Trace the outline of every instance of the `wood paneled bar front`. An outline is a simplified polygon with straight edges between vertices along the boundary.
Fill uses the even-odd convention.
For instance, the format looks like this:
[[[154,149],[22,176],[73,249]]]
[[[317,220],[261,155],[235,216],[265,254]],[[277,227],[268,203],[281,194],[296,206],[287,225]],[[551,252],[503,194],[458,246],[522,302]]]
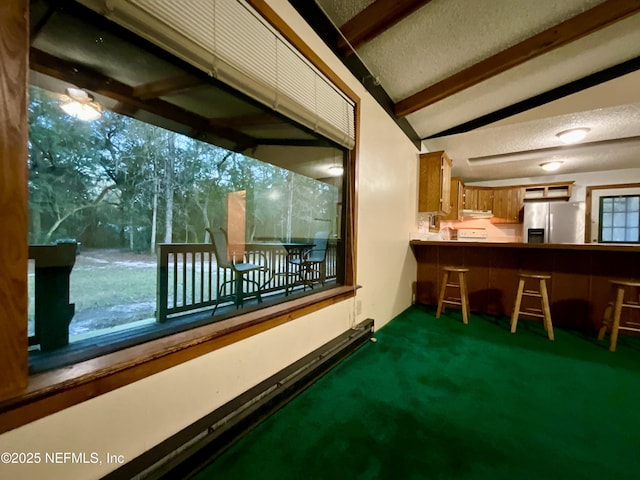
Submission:
[[[590,331],[596,330],[600,327],[605,309],[611,298],[611,285],[608,280],[619,279],[640,280],[640,247],[634,246],[591,244],[539,244],[439,241],[422,241],[412,240],[410,244],[417,261],[416,303],[437,305],[443,266],[452,265],[469,268],[468,281],[469,302],[472,311],[498,315],[510,316],[513,310],[518,283],[518,275],[522,272],[544,272],[550,274],[549,291],[552,315],[554,326]]]

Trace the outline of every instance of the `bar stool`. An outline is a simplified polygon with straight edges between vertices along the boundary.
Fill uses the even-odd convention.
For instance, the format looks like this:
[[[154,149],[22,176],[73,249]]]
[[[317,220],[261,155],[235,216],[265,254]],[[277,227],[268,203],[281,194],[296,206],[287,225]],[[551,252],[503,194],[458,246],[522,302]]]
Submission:
[[[450,266],[443,267],[444,274],[438,302],[436,318],[440,318],[440,314],[444,309],[444,304],[455,305],[461,306],[462,311],[463,323],[468,325],[468,318],[470,314],[466,278],[466,274],[470,270],[467,268],[462,268]],[[459,289],[459,297],[450,297],[445,300],[446,291],[447,287]],[[458,273],[458,283],[449,280],[449,275]]]
[[[554,336],[549,303],[546,281],[550,279],[551,275],[541,274],[521,273],[519,276],[519,284],[513,313],[511,321],[511,333],[515,333],[519,316],[524,315],[542,318],[544,327],[547,333],[549,340],[554,340]],[[541,304],[541,309],[533,309],[521,310],[522,296],[540,298]],[[536,279],[539,283],[539,288],[535,290],[525,288],[527,281],[531,282]]]
[[[598,340],[603,340],[606,332],[609,328],[611,329],[610,344],[609,350],[615,353],[619,330],[623,330],[640,332],[640,323],[631,321],[625,321],[621,326],[621,314],[623,308],[636,309],[640,309],[640,282],[626,281],[610,280],[615,293],[615,300],[610,302],[605,311],[605,316],[598,335]],[[628,289],[632,293],[634,289],[636,294],[635,300],[631,299],[625,299],[625,293]],[[610,315],[613,310],[613,317]]]

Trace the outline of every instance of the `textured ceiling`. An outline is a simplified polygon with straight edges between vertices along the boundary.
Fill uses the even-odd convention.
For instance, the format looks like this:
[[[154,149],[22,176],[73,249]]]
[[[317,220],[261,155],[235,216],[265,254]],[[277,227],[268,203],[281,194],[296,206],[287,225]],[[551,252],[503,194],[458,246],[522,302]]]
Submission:
[[[563,159],[562,169],[554,174],[629,168],[640,166],[640,128],[640,73],[633,72],[570,94],[559,99],[531,105],[532,109],[513,114],[459,134],[442,136],[440,133],[501,110],[575,82],[584,82],[585,77],[640,58],[640,13],[635,13],[596,31],[517,65],[405,116],[412,128],[423,141],[423,150],[446,150],[454,162],[453,174],[469,181],[527,177],[545,175],[538,165],[552,156]],[[612,5],[608,0],[537,0],[432,0],[417,9],[356,47],[356,54],[393,102],[399,102],[428,87],[601,4]],[[360,13],[361,18],[368,7],[385,4],[390,9],[409,0],[392,2],[388,0],[365,1],[315,0],[337,27],[345,27]],[[559,131],[583,125],[591,129],[581,148],[562,146],[555,134]],[[637,6],[640,2],[633,0],[625,4]]]
[[[408,96],[497,52],[505,49],[582,11],[586,7],[600,3],[600,0],[583,1],[527,0],[498,1],[494,0],[453,0],[437,1],[431,2],[410,16],[362,47],[358,53],[396,101]]]
[[[511,69],[488,80],[411,115],[409,120],[421,137],[429,136],[463,122],[533,96],[630,59],[640,55],[640,15],[636,15],[608,28]]]

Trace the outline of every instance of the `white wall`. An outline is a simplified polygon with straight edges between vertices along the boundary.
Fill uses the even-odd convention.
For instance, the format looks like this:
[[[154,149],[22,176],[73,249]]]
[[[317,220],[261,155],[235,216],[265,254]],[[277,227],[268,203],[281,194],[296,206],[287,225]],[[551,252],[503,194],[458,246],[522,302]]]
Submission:
[[[0,452],[37,452],[44,456],[45,452],[96,452],[102,464],[94,465],[41,463],[37,465],[8,465],[0,463],[0,478],[23,479],[41,478],[70,480],[99,478],[118,466],[105,463],[106,453],[120,455],[130,460],[264,379],[345,331],[355,322],[374,317],[378,329],[410,305],[411,285],[415,278],[415,261],[408,245],[408,233],[416,229],[417,150],[383,111],[316,36],[285,0],[269,0],[270,4],[296,31],[362,98],[361,133],[358,179],[357,281],[362,287],[355,300],[346,301],[139,381],[14,430],[0,436]]]

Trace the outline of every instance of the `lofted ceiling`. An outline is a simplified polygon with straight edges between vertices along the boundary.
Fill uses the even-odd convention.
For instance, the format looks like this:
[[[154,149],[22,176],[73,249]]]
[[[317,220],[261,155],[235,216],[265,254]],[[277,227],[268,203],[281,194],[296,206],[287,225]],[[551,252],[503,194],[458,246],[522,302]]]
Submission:
[[[640,0],[470,0],[289,0],[292,4],[419,147],[424,151],[446,150],[453,161],[453,174],[471,182],[546,175],[539,165],[552,159],[564,162],[555,174],[621,169],[640,167]],[[590,129],[586,138],[576,145],[566,146],[555,136],[559,131],[585,126]]]

